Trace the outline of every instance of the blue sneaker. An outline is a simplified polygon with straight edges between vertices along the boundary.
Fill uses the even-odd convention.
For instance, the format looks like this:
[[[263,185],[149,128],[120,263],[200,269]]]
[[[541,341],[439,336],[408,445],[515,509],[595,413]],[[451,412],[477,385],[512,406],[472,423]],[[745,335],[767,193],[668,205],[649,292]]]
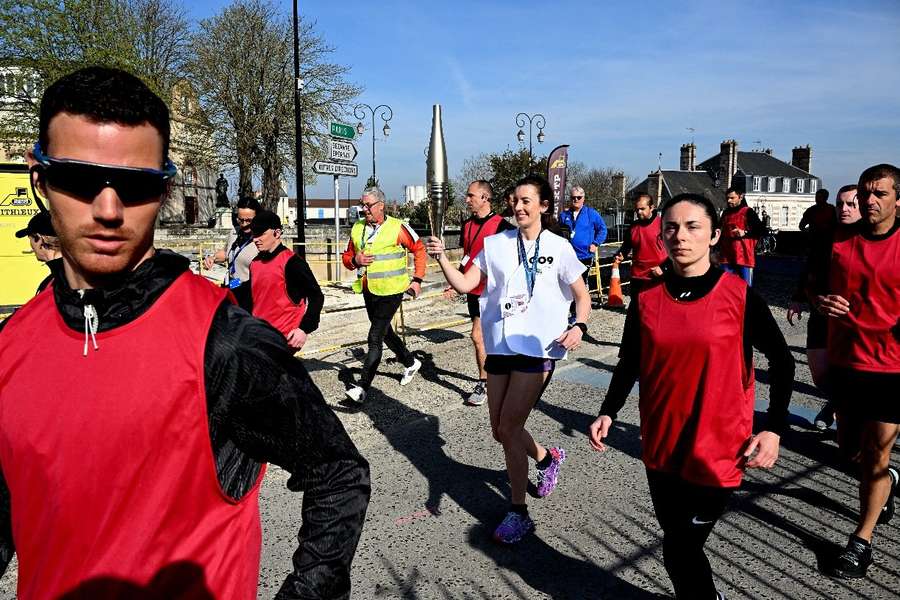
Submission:
[[[552,447],[547,451],[552,457],[552,463],[545,469],[538,469],[537,474],[538,485],[537,486],[537,496],[542,498],[550,495],[558,485],[559,472],[562,463],[566,458],[566,453],[564,449],[556,447]]]
[[[506,544],[512,544],[518,542],[526,535],[535,529],[534,523],[530,517],[526,515],[522,515],[514,511],[510,511],[495,530],[493,536],[495,541]]]

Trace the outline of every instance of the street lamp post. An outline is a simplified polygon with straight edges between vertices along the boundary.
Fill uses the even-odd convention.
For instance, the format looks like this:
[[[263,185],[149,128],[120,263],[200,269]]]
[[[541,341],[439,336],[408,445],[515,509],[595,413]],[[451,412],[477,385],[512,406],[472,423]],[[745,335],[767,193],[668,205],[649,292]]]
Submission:
[[[520,143],[523,143],[525,138],[524,127],[527,121],[529,129],[528,135],[529,145],[529,162],[528,171],[531,175],[533,163],[533,145],[532,128],[534,124],[538,129],[537,139],[539,143],[543,143],[545,138],[543,130],[546,124],[545,117],[541,114],[528,115],[527,113],[521,112],[516,115],[515,124],[520,128],[517,134],[517,138]]]
[[[296,179],[297,199],[296,237],[295,238],[294,251],[302,257],[306,257],[305,234],[305,195],[303,176],[301,98],[303,81],[300,77],[299,34],[300,24],[298,0],[293,1],[293,37],[294,79],[295,141],[296,162],[295,167]]]
[[[384,123],[382,131],[385,137],[389,136],[391,130],[388,123],[392,118],[393,114],[390,106],[383,104],[377,106],[373,108],[367,104],[358,104],[354,109],[354,115],[359,121],[357,125],[357,133],[361,135],[365,129],[362,122],[366,115],[366,109],[370,114],[371,118],[372,136],[372,181],[377,185],[376,170],[375,147],[376,138],[375,135],[375,117],[377,113]]]

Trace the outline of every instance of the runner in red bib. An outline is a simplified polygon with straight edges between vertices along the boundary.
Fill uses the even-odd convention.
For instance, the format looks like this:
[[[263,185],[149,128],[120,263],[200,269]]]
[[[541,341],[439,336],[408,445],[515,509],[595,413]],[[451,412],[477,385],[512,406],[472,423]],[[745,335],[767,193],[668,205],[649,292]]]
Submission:
[[[153,247],[154,225],[176,169],[168,158],[170,124],[167,106],[136,77],[116,69],[89,67],[65,76],[48,87],[41,101],[38,142],[28,156],[33,186],[47,203],[64,257],[52,263],[53,283],[0,326],[0,572],[18,555],[18,599],[79,598],[102,600],[145,598],[249,600],[257,598],[261,542],[258,490],[268,461],[288,472],[287,488],[303,492],[302,521],[293,567],[278,592],[278,598],[349,598],[350,567],[365,517],[370,485],[368,467],[300,362],[293,359],[279,332],[234,305],[227,291],[190,272],[188,258]]]
[[[631,271],[630,294],[634,296],[651,281],[663,275],[662,266],[668,257],[662,240],[661,219],[654,207],[652,198],[647,193],[640,193],[633,199],[635,219],[629,230],[629,235],[625,239],[616,256],[619,261],[625,260],[629,255],[633,254]]]
[[[719,248],[720,266],[725,270],[739,275],[748,285],[752,285],[755,262],[755,249],[757,241],[765,234],[765,228],[756,213],[747,204],[741,191],[731,186],[726,192],[727,205],[721,216],[721,237],[719,241]]]
[[[501,231],[515,228],[492,210],[493,189],[487,180],[476,180],[468,186],[465,199],[467,207],[471,212],[471,216],[463,223],[461,230],[463,256],[460,262],[460,269],[464,274],[473,267],[474,259],[483,249],[485,238]],[[466,403],[475,406],[483,405],[487,399],[487,374],[484,367],[486,356],[482,334],[479,301],[485,286],[483,282],[466,294],[468,312],[472,321],[471,338],[473,343],[479,375],[479,380],[472,392],[466,397]],[[448,285],[448,291],[453,290]]]
[[[625,322],[619,360],[599,416],[589,428],[590,443],[598,451],[606,450],[604,439],[636,380],[640,382],[640,416],[642,459],[646,468],[651,497],[663,534],[664,561],[678,600],[720,599],[703,547],[716,522],[724,512],[732,492],[739,487],[745,468],[771,468],[778,456],[781,433],[785,431],[795,363],[781,332],[764,301],[743,280],[710,265],[710,249],[719,236],[715,207],[706,197],[684,193],[669,200],[662,210],[663,236],[672,264],[662,278],[649,284],[632,299]],[[770,401],[766,426],[757,435],[753,433],[754,395],[753,347],[759,350],[769,359]]]
[[[857,226],[840,230],[833,243],[827,294],[816,297],[817,309],[828,318],[827,354],[840,428],[845,420],[859,422],[862,434],[859,446],[860,514],[856,529],[830,569],[833,575],[844,578],[862,578],[873,560],[871,541],[876,524],[889,522],[895,513],[894,498],[900,475],[890,463],[892,449],[900,431],[900,406],[896,391],[900,385],[900,239],[900,222],[896,214],[900,206],[900,171],[894,165],[882,164],[867,168],[859,178],[857,196],[862,217]]]
[[[264,320],[281,332],[292,349],[302,348],[309,334],[318,328],[320,315],[324,302],[324,296],[319,285],[306,262],[282,244],[282,224],[278,215],[270,211],[260,211],[251,222],[253,241],[259,253],[251,263],[249,282],[252,314]]]

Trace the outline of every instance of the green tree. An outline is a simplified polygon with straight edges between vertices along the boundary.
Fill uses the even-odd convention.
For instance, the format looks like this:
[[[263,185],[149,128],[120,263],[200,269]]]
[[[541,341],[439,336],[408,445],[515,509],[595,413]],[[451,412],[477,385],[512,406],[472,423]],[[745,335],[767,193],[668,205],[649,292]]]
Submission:
[[[184,8],[166,0],[0,0],[0,64],[10,75],[12,85],[4,86],[11,101],[5,108],[5,117],[0,120],[0,135],[8,149],[34,141],[37,131],[39,101],[46,85],[64,75],[88,65],[101,65],[117,67],[137,75],[167,102],[171,102],[174,87],[182,78],[189,53],[190,27]]]

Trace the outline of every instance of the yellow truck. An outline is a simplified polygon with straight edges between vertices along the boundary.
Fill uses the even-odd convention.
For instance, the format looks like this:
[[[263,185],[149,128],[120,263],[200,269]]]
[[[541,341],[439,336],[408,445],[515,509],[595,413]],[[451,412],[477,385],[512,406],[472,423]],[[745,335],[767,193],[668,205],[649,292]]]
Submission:
[[[27,166],[23,164],[0,163],[0,315],[7,313],[13,308],[23,304],[35,295],[37,285],[49,274],[46,266],[36,260],[30,246],[28,237],[16,238],[14,233],[26,227],[31,217],[40,210],[32,194]]]

